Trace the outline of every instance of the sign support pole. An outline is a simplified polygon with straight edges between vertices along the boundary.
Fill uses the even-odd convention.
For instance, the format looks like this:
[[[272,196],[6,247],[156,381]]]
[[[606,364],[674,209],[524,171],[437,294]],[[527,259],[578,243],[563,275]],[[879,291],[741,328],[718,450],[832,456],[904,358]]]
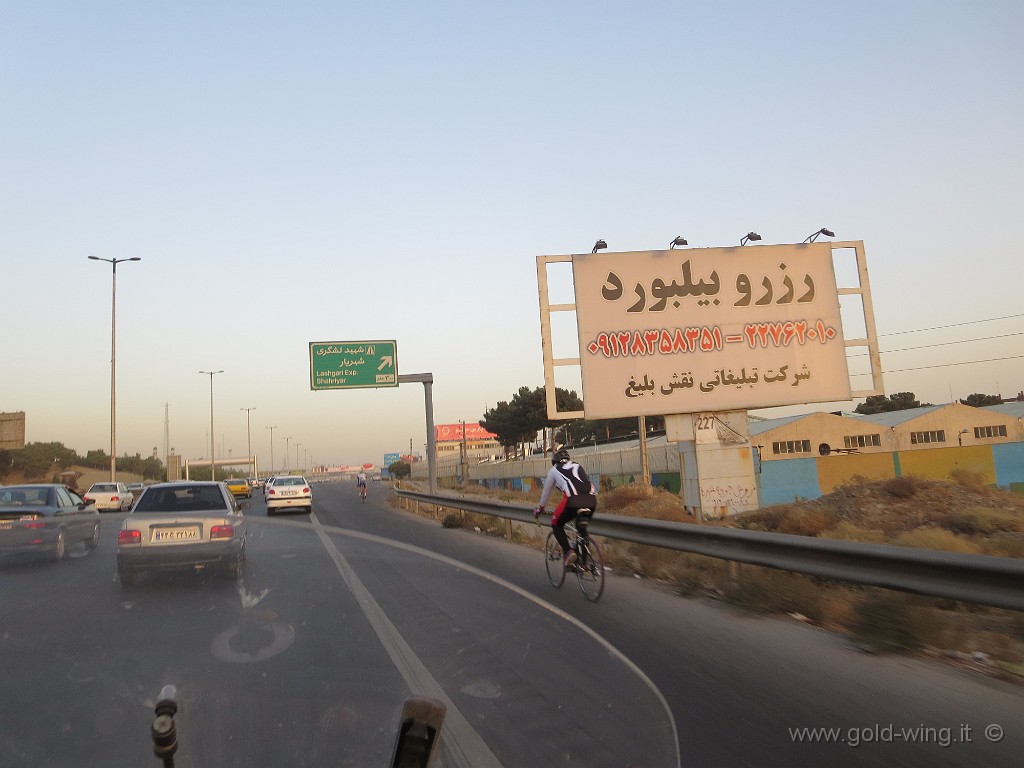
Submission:
[[[432,373],[422,374],[398,374],[398,384],[409,383],[423,383],[424,387],[426,421],[427,439],[427,452],[429,487],[430,494],[435,495],[437,490],[436,438],[434,424],[432,397],[432,385],[433,381]]]

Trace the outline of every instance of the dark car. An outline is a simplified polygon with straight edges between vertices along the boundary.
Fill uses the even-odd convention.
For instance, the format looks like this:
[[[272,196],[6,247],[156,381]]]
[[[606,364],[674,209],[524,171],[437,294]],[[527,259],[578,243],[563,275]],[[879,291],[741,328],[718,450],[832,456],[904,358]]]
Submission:
[[[83,541],[89,550],[98,546],[100,534],[100,516],[93,502],[86,500],[77,493],[60,484],[28,484],[0,487],[0,551],[36,551],[46,553],[54,560],[62,560],[69,545]]]
[[[246,523],[242,513],[249,505],[244,502],[240,504],[222,482],[186,481],[149,485],[123,522],[118,537],[117,567],[122,586],[132,585],[140,572],[162,570],[201,570],[208,567],[222,567],[229,575],[238,576],[245,558]]]

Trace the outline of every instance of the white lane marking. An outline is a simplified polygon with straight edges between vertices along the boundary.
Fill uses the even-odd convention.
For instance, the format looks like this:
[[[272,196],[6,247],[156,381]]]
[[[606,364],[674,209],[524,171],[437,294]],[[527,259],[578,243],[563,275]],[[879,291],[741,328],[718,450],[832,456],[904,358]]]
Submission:
[[[675,766],[681,766],[678,731],[670,706],[664,696],[653,681],[633,662],[622,652],[591,628],[570,614],[525,590],[491,573],[454,559],[423,548],[371,534],[330,526],[323,526],[312,513],[311,518],[322,541],[326,532],[372,542],[417,554],[449,565],[460,570],[471,573],[504,587],[576,627],[602,646],[646,685],[662,706],[671,728],[676,752]],[[304,529],[309,527],[307,523],[291,520],[261,519],[257,522]]]
[[[447,695],[441,686],[418,657],[331,541],[315,514],[310,515],[313,525],[322,543],[402,677],[413,694],[436,699],[444,703],[447,711],[441,733],[447,749],[457,764],[466,768],[503,768],[501,763]]]

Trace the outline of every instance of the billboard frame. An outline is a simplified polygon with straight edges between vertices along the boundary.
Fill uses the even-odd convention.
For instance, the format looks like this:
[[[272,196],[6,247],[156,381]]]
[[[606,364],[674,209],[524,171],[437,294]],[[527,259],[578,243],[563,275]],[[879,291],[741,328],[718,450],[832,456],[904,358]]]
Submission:
[[[583,366],[577,345],[577,356],[556,358],[553,353],[552,326],[552,313],[577,312],[578,288],[574,283],[574,303],[551,303],[549,299],[548,265],[562,263],[574,264],[574,259],[589,257],[588,253],[540,256],[536,257],[546,400],[548,417],[554,419],[605,418],[604,414],[594,415],[592,410],[588,415],[584,396],[584,410],[558,412],[556,400],[556,370],[561,367],[574,367],[583,375]],[[847,323],[842,324],[844,356],[850,348],[863,347],[867,349],[871,387],[856,389],[851,385],[848,390],[850,398],[864,397],[883,393],[882,371],[863,241],[833,241],[814,244],[820,247],[829,247],[833,258],[833,271],[836,251],[852,249],[856,259],[857,284],[853,286],[836,287],[836,301],[845,296],[856,296],[860,298],[861,318],[864,330],[863,336],[852,337],[845,332]],[[682,410],[667,409],[666,413],[692,413],[710,410],[706,405],[701,407],[686,407]],[[692,251],[698,254],[709,249],[677,249],[670,252],[677,257]],[[800,248],[798,244],[780,244],[769,248]],[[749,405],[748,408],[773,407],[770,405]],[[669,251],[635,253],[658,254],[669,253]],[[576,317],[577,336],[579,331],[579,314]],[[765,246],[755,246],[750,251],[761,250]],[[807,402],[827,402],[832,401],[818,399]],[[604,253],[606,257],[625,255]]]

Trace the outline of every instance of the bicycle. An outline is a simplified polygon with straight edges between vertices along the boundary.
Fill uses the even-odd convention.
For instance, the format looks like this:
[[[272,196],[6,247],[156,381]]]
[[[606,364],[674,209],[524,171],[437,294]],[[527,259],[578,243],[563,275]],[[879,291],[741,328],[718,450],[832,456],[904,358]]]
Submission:
[[[568,566],[563,565],[563,551],[553,532],[549,532],[545,544],[545,565],[549,581],[555,588],[560,588],[564,582],[566,571],[571,570],[575,571],[580,588],[586,598],[594,603],[602,596],[605,580],[605,562],[599,545],[587,532],[593,512],[585,508],[578,511],[576,520],[566,523],[564,529],[569,539],[570,547],[576,554],[576,562]]]

